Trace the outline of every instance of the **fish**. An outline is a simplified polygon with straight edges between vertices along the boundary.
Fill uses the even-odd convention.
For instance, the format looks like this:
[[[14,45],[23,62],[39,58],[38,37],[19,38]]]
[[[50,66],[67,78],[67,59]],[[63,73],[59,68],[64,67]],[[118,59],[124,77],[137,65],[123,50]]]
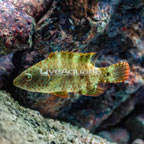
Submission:
[[[121,83],[128,79],[129,78],[130,68],[128,62],[126,61],[119,62],[106,67],[99,67],[101,68],[96,67],[94,61],[93,63],[92,58],[95,54],[94,52],[86,53],[72,52],[62,51],[60,52],[54,52],[50,53],[48,57],[45,59],[33,65],[24,71],[13,80],[13,83],[16,87],[32,92],[47,93],[64,98],[65,98],[69,97],[69,93],[74,93],[86,96],[98,96],[104,93],[105,89],[104,87],[99,84],[106,83]]]

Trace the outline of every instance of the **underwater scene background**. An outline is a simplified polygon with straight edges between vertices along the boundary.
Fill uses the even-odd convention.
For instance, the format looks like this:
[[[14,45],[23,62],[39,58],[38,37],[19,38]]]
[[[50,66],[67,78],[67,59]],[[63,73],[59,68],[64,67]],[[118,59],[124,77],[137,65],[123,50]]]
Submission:
[[[126,144],[143,144],[144,142],[144,54],[144,0],[139,0],[135,1],[131,0],[0,0],[0,144],[23,143],[66,144],[105,144],[109,143]],[[84,96],[73,93],[69,93],[70,97],[66,98],[57,97],[51,94],[46,94],[26,91],[15,87],[13,84],[13,79],[26,69],[40,61],[48,57],[49,53],[58,51],[73,51],[84,53],[95,52],[96,54],[93,58],[96,67],[105,67],[121,61],[128,61],[130,68],[130,78],[123,83],[106,84],[104,94],[96,97]]]

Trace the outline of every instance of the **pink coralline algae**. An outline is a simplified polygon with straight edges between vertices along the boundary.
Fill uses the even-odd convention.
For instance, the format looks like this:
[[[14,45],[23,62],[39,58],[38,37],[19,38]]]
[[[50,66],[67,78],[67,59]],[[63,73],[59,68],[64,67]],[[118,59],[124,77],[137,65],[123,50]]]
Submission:
[[[7,0],[16,6],[18,10],[26,12],[27,14],[31,16],[37,20],[43,16],[43,14],[45,14],[50,7],[53,1],[51,0]]]
[[[31,47],[32,43],[32,35],[35,23],[33,18],[21,11],[18,11],[16,7],[12,4],[11,3],[4,0],[5,1],[0,1],[0,30],[1,28],[0,35],[0,55],[4,55],[13,51],[17,49],[23,49],[29,47]]]

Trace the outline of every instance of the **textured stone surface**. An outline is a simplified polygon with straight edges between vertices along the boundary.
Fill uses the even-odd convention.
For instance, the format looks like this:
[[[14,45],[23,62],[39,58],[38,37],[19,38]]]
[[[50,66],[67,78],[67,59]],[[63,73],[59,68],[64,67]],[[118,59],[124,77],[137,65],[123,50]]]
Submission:
[[[51,0],[7,0],[16,6],[19,11],[23,11],[27,13],[27,14],[31,16],[37,20],[39,20],[47,11],[50,7],[53,1]]]
[[[0,30],[1,28],[0,35],[0,57],[1,55],[5,55],[8,53],[18,50],[24,49],[32,46],[32,36],[35,23],[33,18],[28,15],[24,12],[20,11],[18,11],[16,7],[9,2],[5,0],[4,1],[0,1]]]
[[[133,141],[132,144],[143,144],[144,142],[142,139],[137,139]]]
[[[11,81],[12,79],[11,80],[8,78],[10,78],[15,67],[13,63],[12,62],[13,54],[11,54],[1,57],[0,58],[0,88],[1,90],[4,86],[8,86],[9,85],[9,81]]]
[[[134,111],[134,112],[136,111],[137,113],[137,110],[135,110],[135,107],[139,105],[140,105],[140,108],[144,103],[144,96],[143,98],[144,87],[142,86],[124,102],[111,114],[109,118],[104,121],[99,128],[103,128],[102,129],[107,127],[109,126],[113,126],[120,122],[121,122],[121,120],[129,114]]]
[[[126,129],[122,128],[112,128],[114,129],[110,129],[109,131],[103,131],[99,132],[99,134],[98,135],[102,137],[107,139],[108,140],[112,142],[116,142],[118,144],[128,144],[130,139],[130,135],[128,131]]]
[[[91,143],[106,144],[113,144],[98,136],[90,134],[87,130],[83,128],[79,128],[75,126],[73,126],[68,123],[61,122],[56,120],[43,118],[38,112],[25,108],[22,107],[10,97],[11,96],[3,91],[0,91],[0,143],[3,144],[40,144],[38,143],[45,144],[50,144],[54,143],[59,144],[76,144],[80,143],[85,144]]]
[[[137,138],[139,138],[143,139],[144,137],[144,114],[138,114],[140,115],[133,116],[129,118],[126,122],[126,124],[125,124],[129,131],[130,131],[132,137],[132,141],[133,140]]]

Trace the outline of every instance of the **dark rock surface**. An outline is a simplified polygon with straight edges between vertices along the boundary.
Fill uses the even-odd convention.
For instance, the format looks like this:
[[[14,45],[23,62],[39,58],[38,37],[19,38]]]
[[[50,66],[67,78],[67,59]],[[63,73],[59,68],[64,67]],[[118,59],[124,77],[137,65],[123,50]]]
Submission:
[[[143,139],[144,139],[144,113],[142,114],[141,114],[131,117],[127,120],[125,126],[126,124],[127,129],[131,132],[131,137],[132,135],[133,140],[138,138]]]
[[[5,86],[8,86],[9,85],[10,77],[11,76],[13,71],[15,67],[13,63],[12,62],[13,54],[11,54],[1,57],[0,58],[0,89]]]
[[[127,144],[129,142],[130,138],[129,132],[125,129],[123,128],[113,128],[115,129],[111,129],[108,131],[101,131],[98,135],[102,137],[107,139],[108,140],[112,142],[115,142],[119,144]]]

